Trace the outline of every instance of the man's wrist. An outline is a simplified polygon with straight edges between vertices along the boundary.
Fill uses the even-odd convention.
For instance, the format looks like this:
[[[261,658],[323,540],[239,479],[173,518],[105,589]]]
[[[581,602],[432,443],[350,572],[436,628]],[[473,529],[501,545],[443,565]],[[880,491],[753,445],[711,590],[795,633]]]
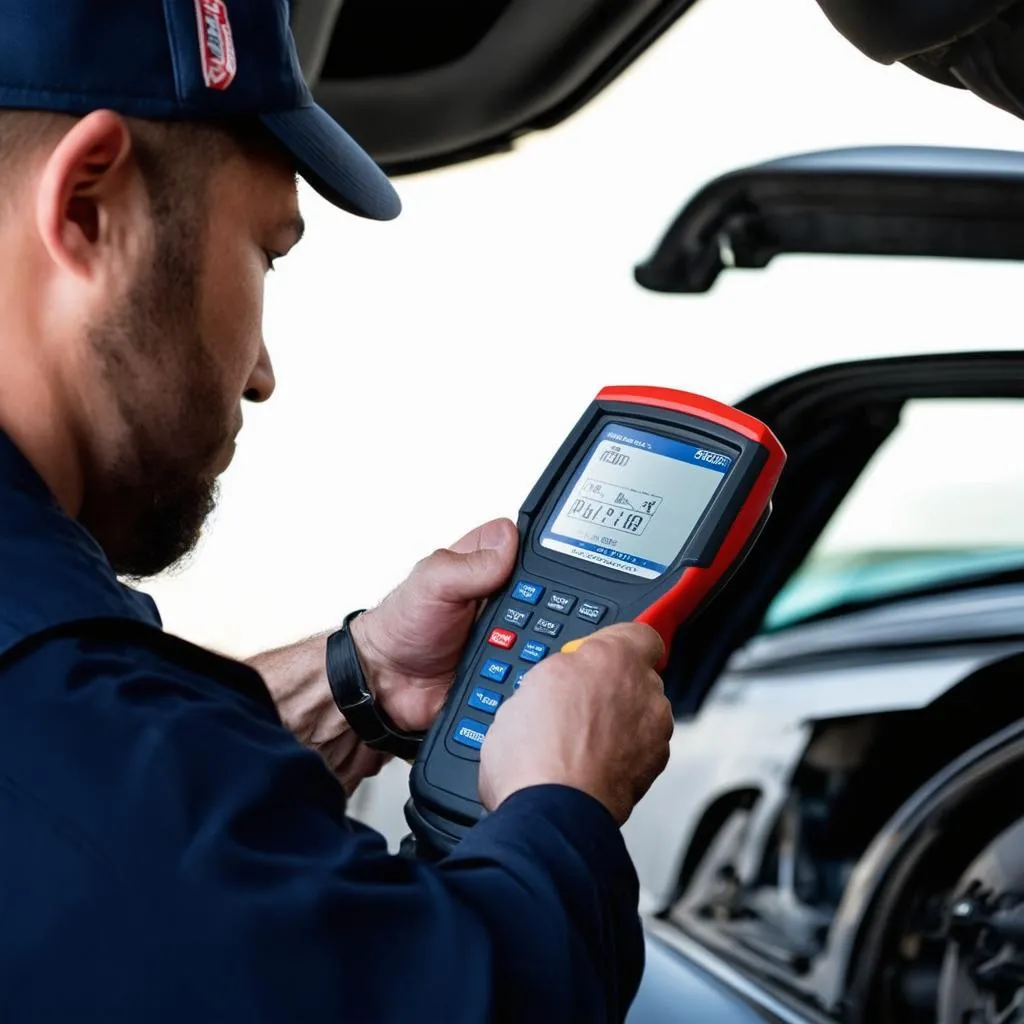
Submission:
[[[318,747],[334,742],[349,730],[348,723],[337,707],[324,676],[324,666],[328,633],[301,642],[255,656],[247,663],[260,672],[284,723],[300,741],[309,746]]]
[[[368,747],[410,760],[417,756],[422,738],[418,733],[404,728],[393,720],[384,706],[381,684],[388,676],[378,670],[374,674],[375,686],[372,690],[366,675],[366,663],[376,668],[372,654],[361,653],[357,646],[354,626],[365,616],[361,609],[346,616],[340,628],[328,637],[326,653],[326,671],[331,692],[338,707],[355,733]],[[376,652],[373,643],[365,631],[362,636],[364,652]]]

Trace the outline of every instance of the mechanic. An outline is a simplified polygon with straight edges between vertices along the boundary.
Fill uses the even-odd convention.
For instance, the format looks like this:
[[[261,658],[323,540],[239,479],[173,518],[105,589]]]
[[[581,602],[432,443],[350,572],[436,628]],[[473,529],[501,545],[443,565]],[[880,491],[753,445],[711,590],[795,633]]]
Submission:
[[[300,76],[283,0],[0,0],[0,237],[6,262],[0,277],[0,858],[4,916],[0,942],[0,1021],[209,1022],[621,1020],[638,986],[643,960],[636,877],[618,828],[666,762],[672,720],[655,666],[663,649],[655,631],[636,623],[608,628],[579,652],[543,662],[497,717],[483,753],[479,785],[490,813],[451,856],[436,864],[389,854],[381,837],[346,817],[346,791],[379,769],[384,756],[364,747],[335,706],[325,670],[325,635],[239,664],[164,634],[153,602],[127,585],[177,562],[195,544],[241,424],[241,402],[269,399],[275,383],[260,329],[265,273],[301,236],[296,173],[343,210],[380,220],[396,216],[400,202],[380,170],[311,99]],[[497,519],[423,560],[385,602],[351,621],[350,634],[381,712],[400,730],[424,730],[439,709],[479,603],[511,573],[518,540],[514,524]]]

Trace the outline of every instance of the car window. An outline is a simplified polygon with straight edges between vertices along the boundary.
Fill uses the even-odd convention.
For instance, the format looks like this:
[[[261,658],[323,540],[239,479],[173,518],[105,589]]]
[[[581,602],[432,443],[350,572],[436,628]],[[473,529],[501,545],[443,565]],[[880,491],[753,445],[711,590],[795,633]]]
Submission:
[[[897,429],[878,452],[847,497],[802,566],[779,593],[765,617],[764,631],[774,631],[854,602],[895,600],[932,586],[974,584],[996,574],[1024,568],[1024,402],[1009,400],[928,401],[908,403]]]

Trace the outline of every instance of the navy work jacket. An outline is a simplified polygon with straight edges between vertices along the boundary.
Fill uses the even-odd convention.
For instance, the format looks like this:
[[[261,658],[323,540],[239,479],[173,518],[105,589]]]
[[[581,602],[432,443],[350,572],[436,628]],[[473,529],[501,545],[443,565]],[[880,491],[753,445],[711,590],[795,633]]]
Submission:
[[[597,801],[575,790],[549,785],[521,791],[481,822],[453,854],[435,865],[389,854],[381,836],[347,817],[344,792],[317,754],[306,749],[285,729],[258,672],[164,634],[153,601],[121,584],[92,537],[59,509],[46,486],[6,436],[0,433],[0,1021],[90,1024],[373,1022],[596,1021],[622,1019],[639,983],[643,960],[636,876],[613,819]]]

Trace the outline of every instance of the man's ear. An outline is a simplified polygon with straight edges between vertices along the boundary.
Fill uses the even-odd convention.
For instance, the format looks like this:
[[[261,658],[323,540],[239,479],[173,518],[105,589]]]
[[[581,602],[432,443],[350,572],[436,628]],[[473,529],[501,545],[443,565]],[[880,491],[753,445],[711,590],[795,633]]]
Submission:
[[[130,205],[132,190],[132,139],[127,122],[115,112],[102,110],[91,113],[77,122],[62,139],[46,161],[36,199],[36,221],[41,238],[53,262],[77,275],[90,274],[101,246],[111,241],[111,229],[117,207]]]

